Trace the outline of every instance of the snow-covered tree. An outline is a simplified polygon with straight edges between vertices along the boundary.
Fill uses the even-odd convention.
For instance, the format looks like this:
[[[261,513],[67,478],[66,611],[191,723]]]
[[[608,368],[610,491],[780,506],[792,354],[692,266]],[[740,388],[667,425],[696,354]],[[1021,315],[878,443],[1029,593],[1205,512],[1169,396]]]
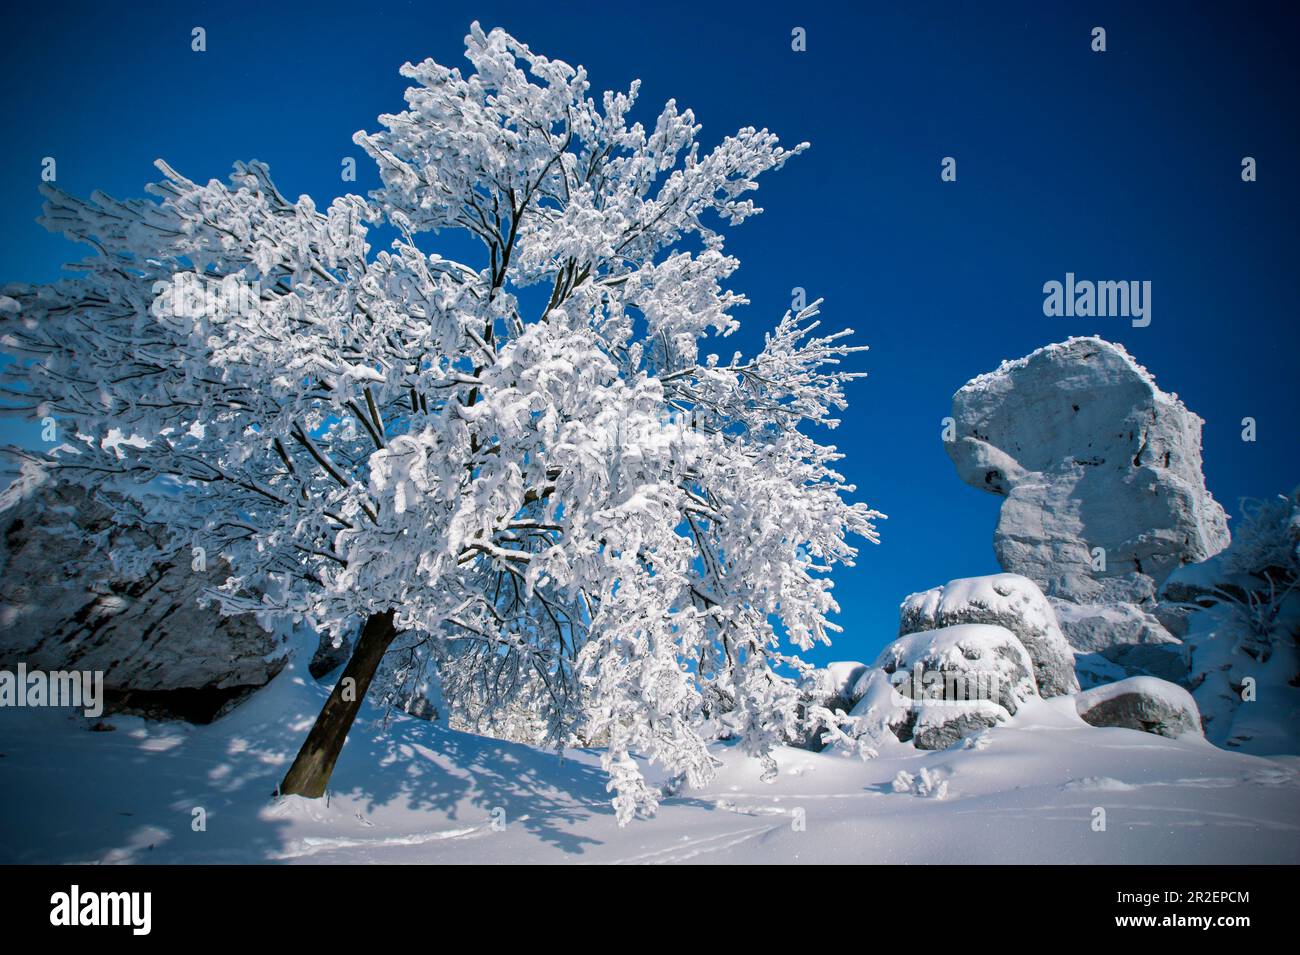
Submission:
[[[827,641],[835,606],[827,571],[854,558],[849,533],[875,540],[875,511],[844,499],[853,490],[834,469],[839,454],[810,435],[844,408],[846,333],[818,334],[817,303],[781,318],[755,356],[708,354],[709,341],[732,334],[743,297],[725,286],[739,262],[724,252],[722,231],[759,211],[749,197],[758,177],[794,156],[768,131],[745,128],[704,152],[692,112],[669,102],[649,129],[628,119],[638,90],[592,98],[585,70],[539,56],[505,33],[472,27],[466,41],[469,75],[431,61],[405,66],[407,108],[354,138],[377,163],[383,186],[366,198],[348,195],[319,210],[309,197],[287,200],[259,162],[238,163],[229,182],[194,183],[165,165],[149,200],[79,199],[47,186],[44,225],[92,248],[77,276],[43,287],[9,285],[0,299],[2,348],[20,359],[8,367],[5,395],[20,412],[65,423],[74,448],[49,462],[97,490],[131,479],[166,489],[165,506],[132,517],[166,525],[177,543],[224,555],[236,572],[216,597],[225,611],[299,618],[332,633],[361,631],[353,655],[281,789],[319,796],[377,666],[400,631],[432,642],[450,707],[460,693],[478,711],[525,706],[542,716],[549,741],[601,740],[620,822],[657,804],[633,753],[697,784],[712,774],[707,742],[729,735],[760,759],[795,730],[799,650]],[[462,230],[482,242],[483,262],[468,266],[422,250],[440,230]],[[366,234],[379,223],[397,228],[391,248],[373,255]],[[112,495],[113,507],[138,508],[138,496]]]

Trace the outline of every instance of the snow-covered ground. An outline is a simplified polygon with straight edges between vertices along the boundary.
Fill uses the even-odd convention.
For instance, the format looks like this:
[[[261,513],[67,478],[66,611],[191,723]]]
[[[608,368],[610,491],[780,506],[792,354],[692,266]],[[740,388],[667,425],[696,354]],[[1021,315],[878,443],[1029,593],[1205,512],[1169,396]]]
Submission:
[[[1128,863],[1294,863],[1300,861],[1300,757],[1262,758],[1221,750],[1191,735],[1175,740],[1124,729],[1090,727],[1077,718],[1072,697],[1028,701],[1011,721],[948,751],[924,753],[899,743],[873,760],[786,748],[778,753],[779,778],[763,783],[758,764],[720,746],[724,766],[708,788],[667,797],[657,817],[617,827],[594,752],[572,751],[564,755],[447,730],[439,725],[402,717],[382,728],[378,711],[365,711],[339,761],[330,800],[272,799],[272,792],[327,692],[291,665],[273,684],[231,714],[208,727],[110,717],[115,732],[89,732],[89,721],[62,710],[0,709],[0,862],[143,862],[467,863],[471,862]],[[913,794],[924,786],[894,786],[901,771],[919,778],[923,769],[947,790],[943,799]],[[196,806],[206,813],[206,831],[192,831]],[[1105,809],[1105,831],[1095,831],[1096,809]]]

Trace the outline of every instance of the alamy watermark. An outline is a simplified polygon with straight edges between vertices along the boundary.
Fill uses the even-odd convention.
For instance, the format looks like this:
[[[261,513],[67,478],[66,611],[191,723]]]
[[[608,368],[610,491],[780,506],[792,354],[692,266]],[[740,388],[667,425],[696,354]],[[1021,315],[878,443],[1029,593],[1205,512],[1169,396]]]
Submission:
[[[1130,318],[1133,327],[1146,327],[1151,323],[1152,285],[1150,280],[1106,281],[1076,280],[1074,272],[1066,272],[1065,281],[1050,280],[1042,286],[1044,295],[1043,314],[1049,317],[1111,317]]]
[[[911,670],[897,670],[888,677],[895,692],[907,699],[932,705],[958,705],[964,702],[980,700],[996,701],[1000,699],[1000,678],[998,672],[990,671],[927,670],[918,662]]]
[[[248,281],[241,273],[233,273],[219,278],[211,278],[191,272],[175,273],[170,281],[156,281],[153,288],[155,297],[150,309],[155,318],[209,318],[224,315],[252,316],[259,311],[261,303],[261,281]]]
[[[147,891],[98,892],[81,890],[80,885],[72,884],[68,892],[56,892],[51,897],[50,924],[57,927],[100,926],[129,926],[135,936],[149,935],[151,931],[152,893]]]
[[[54,671],[28,670],[25,664],[19,663],[15,671],[0,669],[0,707],[63,707],[82,708],[86,717],[97,718],[103,714],[104,698],[103,687],[104,675],[102,671]]]

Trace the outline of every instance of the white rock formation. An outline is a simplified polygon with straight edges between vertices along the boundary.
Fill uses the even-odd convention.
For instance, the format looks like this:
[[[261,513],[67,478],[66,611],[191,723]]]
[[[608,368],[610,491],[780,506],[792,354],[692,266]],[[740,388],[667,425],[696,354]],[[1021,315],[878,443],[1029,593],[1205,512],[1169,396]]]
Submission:
[[[974,486],[1005,497],[994,544],[1003,568],[1033,578],[1048,594],[1081,602],[1110,599],[1132,600],[1153,589],[1133,574],[1161,583],[1174,568],[1210,557],[1228,544],[1225,514],[1206,489],[1201,470],[1201,420],[1173,395],[1159,390],[1150,374],[1117,345],[1090,336],[1050,345],[968,382],[952,398],[957,437],[947,447],[961,477]],[[1105,569],[1097,568],[1096,548],[1104,550]]]
[[[961,740],[976,736],[1006,720],[1008,715],[1004,708],[988,700],[976,700],[952,704],[923,703],[915,707],[915,719],[910,723],[911,741],[918,750],[938,750],[945,749]]]
[[[861,696],[855,693],[855,687],[868,669],[865,664],[855,661],[837,661],[829,664],[825,667],[812,670],[801,680],[801,692],[810,705],[823,706],[833,711],[837,709],[850,710]]]
[[[1017,636],[1031,657],[1039,695],[1049,697],[1074,693],[1080,688],[1074,667],[1074,653],[1062,632],[1053,608],[1033,581],[1018,574],[1005,573],[994,575],[954,580],[945,585],[910,595],[900,606],[900,636],[960,624],[986,624],[1003,627]]]
[[[1188,650],[1179,638],[1173,635],[1159,616],[1152,600],[1139,604],[1122,602],[1110,603],[1095,602],[1078,604],[1068,600],[1054,599],[1052,603],[1063,630],[1079,653],[1076,662],[1081,677],[1093,672],[1101,678],[1088,681],[1090,685],[1116,678],[1110,667],[1117,666],[1125,673],[1150,673],[1165,679],[1177,681],[1185,678],[1188,667]]]
[[[1187,672],[1177,638],[1155,614],[1157,587],[1179,566],[1208,558],[1228,545],[1225,513],[1205,488],[1201,467],[1201,420],[1172,394],[1163,392],[1121,346],[1090,336],[1050,345],[968,382],[953,397],[954,438],[946,447],[962,478],[974,486],[1005,497],[995,535],[995,552],[1003,569],[1033,579],[1054,603],[1066,638],[1079,650],[1098,653],[1130,671],[1154,669],[1175,678]]]

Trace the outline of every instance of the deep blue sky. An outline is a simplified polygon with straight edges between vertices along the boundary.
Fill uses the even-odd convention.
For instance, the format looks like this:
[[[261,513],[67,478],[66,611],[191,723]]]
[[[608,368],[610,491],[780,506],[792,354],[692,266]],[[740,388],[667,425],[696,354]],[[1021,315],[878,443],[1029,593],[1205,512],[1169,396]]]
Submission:
[[[402,106],[400,64],[429,57],[464,67],[462,39],[471,20],[505,28],[547,56],[586,66],[595,87],[621,89],[640,76],[643,120],[670,97],[695,110],[707,145],[743,125],[768,126],[791,144],[808,139],[813,149],[763,181],[756,199],[767,211],[732,233],[728,248],[744,262],[732,285],[754,301],[740,312],[742,345],[750,347],[787,307],[793,285],[825,298],[824,319],[832,327],[852,326],[869,346],[845,425],[835,436],[861,497],[888,514],[882,546],[865,548],[857,568],[836,575],[847,634],[817,660],[872,656],[896,631],[898,602],[908,593],[956,577],[997,571],[990,542],[999,501],[959,482],[938,435],[953,392],[972,376],[1074,333],[1117,339],[1207,421],[1204,444],[1209,487],[1232,513],[1239,497],[1289,490],[1300,478],[1295,418],[1297,357],[1296,271],[1298,22],[1266,6],[1090,3],[903,4],[579,3],[308,3],[33,4],[9,9],[0,42],[0,209],[0,280],[50,281],[77,250],[36,225],[41,157],[57,158],[60,187],[138,196],[160,156],[193,179],[224,178],[235,159],[267,160],[282,192],[311,194],[321,206],[341,191],[340,159],[357,156],[360,190],[378,181],[350,135]],[[1119,319],[1049,319],[1042,315],[1042,284],[1070,270],[1083,278],[1152,281],[1153,324],[1140,330]],[[1239,162],[1248,154],[1259,161],[1259,182],[1242,183]],[[1108,52],[1090,51],[1091,27],[1107,28]],[[1259,442],[1240,441],[1240,420],[1258,419]],[[938,178],[944,155],[958,159],[958,182]],[[208,52],[190,52],[193,26],[207,28]],[[807,28],[808,52],[789,50],[794,26]]]

